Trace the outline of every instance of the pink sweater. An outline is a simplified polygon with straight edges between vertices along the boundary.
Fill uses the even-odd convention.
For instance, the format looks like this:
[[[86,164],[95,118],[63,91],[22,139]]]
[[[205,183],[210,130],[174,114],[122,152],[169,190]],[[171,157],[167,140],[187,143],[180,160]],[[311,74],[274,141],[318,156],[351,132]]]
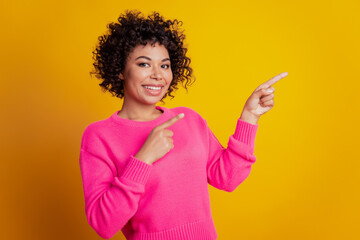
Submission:
[[[252,164],[257,160],[254,154],[255,137],[258,126],[238,119],[234,134],[230,136],[227,148],[223,147],[208,126],[206,121],[195,111],[186,107],[167,108],[160,106],[155,106],[164,112],[161,116],[151,121],[136,121],[120,118],[115,111],[109,118],[89,124],[83,133],[79,160],[83,185],[85,204],[85,211],[89,224],[102,238],[109,239],[121,230],[126,238],[132,240],[210,240],[218,239],[211,213],[208,184],[225,191],[232,192],[249,176]],[[174,148],[162,157],[152,164],[147,164],[134,157],[141,148],[152,128],[180,113],[185,113],[184,117],[168,128],[174,132],[173,138]]]

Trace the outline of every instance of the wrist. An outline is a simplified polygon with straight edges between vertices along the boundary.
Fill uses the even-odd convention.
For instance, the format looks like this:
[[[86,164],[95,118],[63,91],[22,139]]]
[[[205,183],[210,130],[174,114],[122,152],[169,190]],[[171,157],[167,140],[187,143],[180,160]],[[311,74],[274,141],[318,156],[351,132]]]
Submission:
[[[257,116],[247,111],[243,111],[240,117],[240,119],[249,123],[254,124],[254,125],[258,123],[259,117],[260,116]]]
[[[146,155],[144,155],[140,152],[138,152],[134,157],[139,160],[144,162],[148,164],[152,164],[152,161],[148,158],[150,157],[146,157]]]

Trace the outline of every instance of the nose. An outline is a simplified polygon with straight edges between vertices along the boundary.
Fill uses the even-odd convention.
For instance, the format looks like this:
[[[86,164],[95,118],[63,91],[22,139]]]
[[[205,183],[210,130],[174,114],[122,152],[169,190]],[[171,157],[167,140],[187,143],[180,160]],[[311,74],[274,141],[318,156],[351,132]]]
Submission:
[[[151,78],[153,78],[157,80],[161,80],[162,78],[160,70],[156,67],[155,67],[152,69]]]

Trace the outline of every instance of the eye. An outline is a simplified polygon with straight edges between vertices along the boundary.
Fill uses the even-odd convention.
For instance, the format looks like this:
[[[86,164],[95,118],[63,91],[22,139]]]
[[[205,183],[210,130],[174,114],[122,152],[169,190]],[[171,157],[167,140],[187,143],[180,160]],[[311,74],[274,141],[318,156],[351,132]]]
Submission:
[[[139,63],[138,66],[144,67],[150,65],[147,63]]]
[[[162,67],[167,69],[171,67],[170,66],[169,64],[163,64]]]

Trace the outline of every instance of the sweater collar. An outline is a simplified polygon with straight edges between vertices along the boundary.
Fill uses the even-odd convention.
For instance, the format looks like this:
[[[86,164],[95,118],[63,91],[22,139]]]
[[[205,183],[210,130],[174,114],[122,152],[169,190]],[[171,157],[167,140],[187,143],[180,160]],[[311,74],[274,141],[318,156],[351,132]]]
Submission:
[[[154,127],[158,125],[164,121],[169,113],[169,109],[165,107],[161,106],[156,106],[155,108],[163,111],[162,116],[161,114],[158,118],[148,121],[138,121],[122,118],[117,115],[118,114],[120,110],[115,111],[111,116],[110,119],[119,124],[137,127],[150,127],[150,126]]]

